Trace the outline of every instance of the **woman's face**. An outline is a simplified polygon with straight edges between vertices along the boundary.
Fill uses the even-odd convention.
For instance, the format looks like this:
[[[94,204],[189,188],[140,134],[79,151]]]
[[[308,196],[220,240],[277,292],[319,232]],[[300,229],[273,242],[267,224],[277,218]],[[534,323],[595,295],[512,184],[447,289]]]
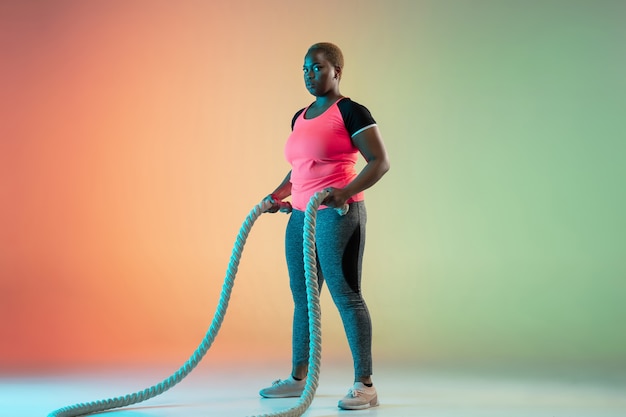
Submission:
[[[310,93],[317,97],[324,96],[334,89],[339,80],[340,69],[336,68],[327,60],[324,52],[320,50],[314,50],[307,53],[305,57],[303,66],[305,86]]]

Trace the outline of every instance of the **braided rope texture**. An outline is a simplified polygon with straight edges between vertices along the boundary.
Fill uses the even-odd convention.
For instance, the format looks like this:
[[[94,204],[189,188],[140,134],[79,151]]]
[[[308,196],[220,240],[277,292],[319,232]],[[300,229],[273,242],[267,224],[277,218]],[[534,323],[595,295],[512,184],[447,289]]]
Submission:
[[[241,227],[232,250],[218,305],[211,324],[202,341],[188,360],[173,374],[159,383],[143,390],[123,396],[67,406],[49,413],[47,417],[74,417],[124,407],[142,402],[162,394],[182,381],[199,363],[208,351],[219,331],[225,316],[245,243],[253,225],[260,215],[271,206],[271,202],[265,198],[249,212]],[[315,230],[317,210],[328,194],[328,191],[320,191],[311,198],[306,208],[303,232],[304,242],[303,254],[305,262],[305,271],[307,294],[310,341],[309,346],[309,369],[304,390],[297,403],[292,407],[283,411],[260,415],[252,417],[300,417],[310,406],[319,382],[319,373],[321,358],[321,315],[319,303],[319,292],[315,252]]]

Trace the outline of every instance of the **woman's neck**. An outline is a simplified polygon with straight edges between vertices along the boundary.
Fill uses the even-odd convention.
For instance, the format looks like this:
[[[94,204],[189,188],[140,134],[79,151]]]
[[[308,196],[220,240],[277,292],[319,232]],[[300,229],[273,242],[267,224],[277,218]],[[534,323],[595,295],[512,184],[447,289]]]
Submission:
[[[340,95],[327,95],[325,96],[316,97],[316,101],[308,107],[304,116],[307,119],[311,119],[317,117],[323,113],[335,103],[344,97]]]
[[[314,101],[314,106],[320,108],[328,107],[329,106],[340,99],[344,97],[337,91],[338,92],[333,92],[323,96],[317,96],[315,102]]]

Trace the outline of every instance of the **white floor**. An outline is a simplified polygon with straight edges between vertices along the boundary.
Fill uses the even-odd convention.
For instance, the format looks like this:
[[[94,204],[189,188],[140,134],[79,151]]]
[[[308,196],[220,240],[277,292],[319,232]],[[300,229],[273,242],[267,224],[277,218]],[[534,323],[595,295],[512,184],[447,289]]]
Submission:
[[[380,406],[363,411],[342,411],[337,408],[337,401],[346,393],[350,383],[351,370],[331,365],[323,365],[316,397],[304,417],[356,416],[400,417],[626,417],[626,379],[621,377],[596,375],[587,377],[575,372],[568,375],[525,372],[517,374],[509,372],[490,372],[418,367],[403,369],[393,366],[378,365],[375,381],[379,394]],[[270,383],[278,375],[274,366],[251,369],[235,369],[201,364],[189,376],[176,386],[159,396],[138,404],[105,413],[116,417],[201,416],[247,416],[265,414],[283,410],[295,404],[297,399],[262,400],[258,395],[258,389]],[[123,395],[149,387],[168,377],[176,368],[137,370],[121,369],[87,373],[79,372],[36,376],[0,376],[0,416],[12,417],[29,416],[45,417],[52,411],[65,406]]]

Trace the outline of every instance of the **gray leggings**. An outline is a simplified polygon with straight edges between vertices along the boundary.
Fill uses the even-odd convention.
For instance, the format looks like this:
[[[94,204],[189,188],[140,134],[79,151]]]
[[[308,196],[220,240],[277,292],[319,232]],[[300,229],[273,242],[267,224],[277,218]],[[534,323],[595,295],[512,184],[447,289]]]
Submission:
[[[340,314],[354,361],[355,378],[367,377],[372,374],[372,359],[371,354],[372,334],[371,321],[368,309],[361,293],[361,273],[365,239],[366,210],[364,202],[351,203],[348,213],[344,216],[339,215],[336,210],[329,208],[318,211],[316,226],[316,242],[319,285],[320,291],[325,280],[333,300]],[[292,345],[292,359],[294,367],[308,364],[309,350],[309,336],[306,286],[303,257],[303,232],[304,212],[293,209],[286,230],[286,257],[294,306]]]

